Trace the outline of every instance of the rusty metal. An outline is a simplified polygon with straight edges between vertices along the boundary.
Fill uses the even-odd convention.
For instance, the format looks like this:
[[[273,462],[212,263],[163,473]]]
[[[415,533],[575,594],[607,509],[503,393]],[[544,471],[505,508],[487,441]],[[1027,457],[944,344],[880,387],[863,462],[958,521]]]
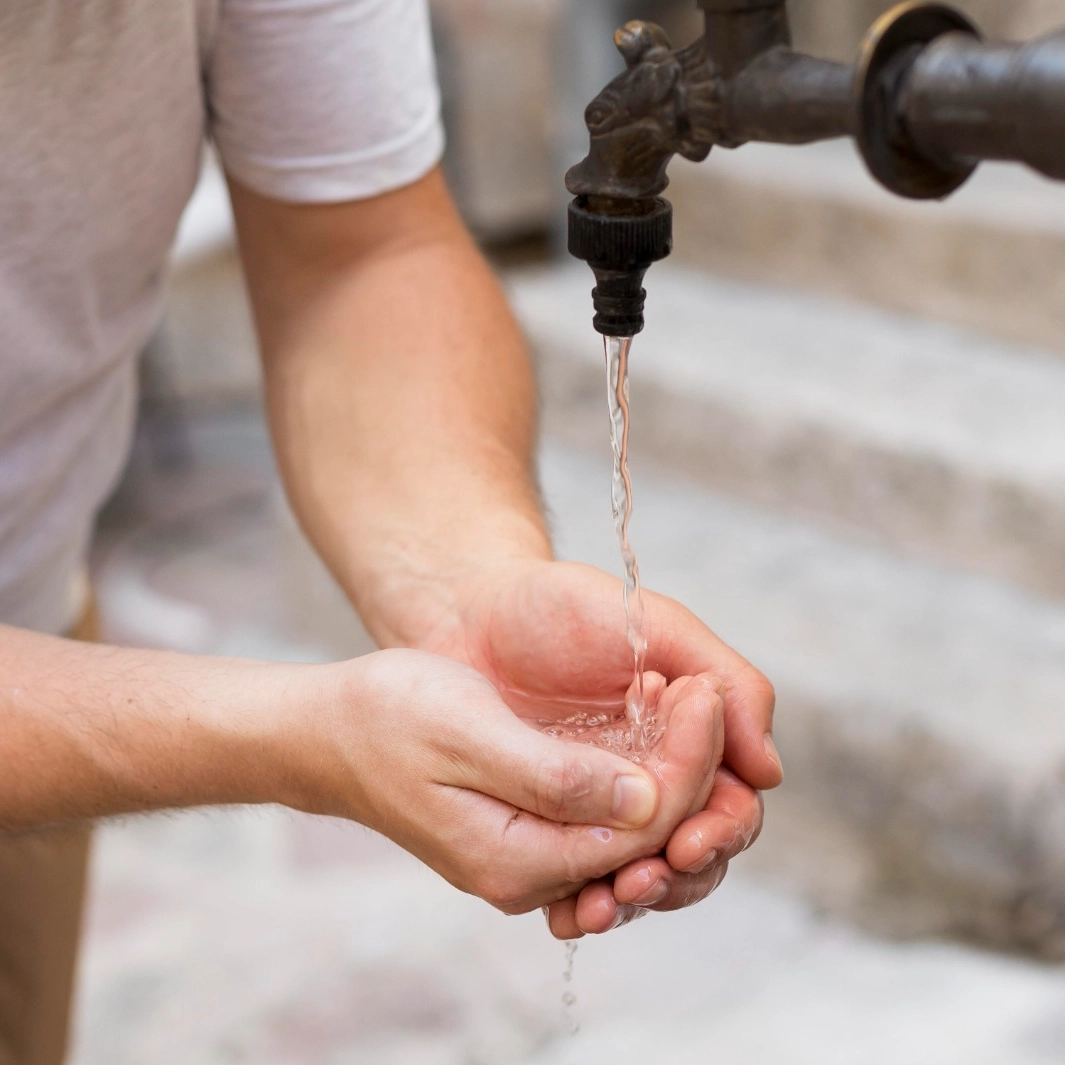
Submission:
[[[589,154],[567,174],[567,187],[576,198],[571,213],[571,247],[580,258],[594,218],[609,220],[624,246],[664,248],[655,206],[668,183],[667,168],[675,154],[696,162],[706,159],[714,147],[737,148],[751,141],[800,144],[853,135],[873,176],[891,192],[915,199],[943,198],[959,188],[983,159],[1018,160],[1053,178],[1065,180],[1065,30],[1022,45],[986,44],[966,16],[943,4],[903,3],[886,13],[872,27],[853,66],[817,59],[792,50],[785,0],[697,0],[706,17],[703,37],[676,51],[660,26],[631,21],[614,36],[627,68],[588,106]],[[610,314],[597,313],[600,332],[610,324],[638,332],[642,325],[642,289],[620,257],[613,262],[600,246],[596,277],[611,275]],[[626,307],[617,293],[629,292],[632,303]],[[638,266],[641,277],[653,258]]]

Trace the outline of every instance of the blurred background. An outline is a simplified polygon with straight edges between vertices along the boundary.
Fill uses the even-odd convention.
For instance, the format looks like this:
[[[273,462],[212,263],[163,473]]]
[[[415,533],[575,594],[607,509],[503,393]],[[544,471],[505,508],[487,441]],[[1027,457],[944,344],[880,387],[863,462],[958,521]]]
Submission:
[[[273,810],[196,812],[110,823],[99,833],[79,1010],[77,1065],[340,1065],[626,1065],[633,1062],[817,1065],[1047,1065],[1065,1060],[1065,367],[1065,190],[1019,169],[987,166],[945,206],[894,201],[870,181],[849,144],[798,149],[752,146],[672,168],[677,254],[649,275],[648,327],[633,350],[634,537],[646,584],[680,598],[776,681],[787,786],[767,799],[767,831],[714,898],[695,911],[651,919],[579,947],[574,983],[581,1034],[571,1037],[561,1010],[563,951],[536,916],[508,920],[454,891],[388,843],[357,827]],[[108,637],[133,644],[304,661],[352,656],[370,648],[358,621],[302,540],[280,492],[261,415],[259,374],[221,177],[209,160],[176,249],[169,317],[144,359],[140,431],[127,477],[101,519],[94,565]],[[434,0],[434,13],[450,140],[447,169],[467,219],[500,269],[536,353],[544,398],[543,476],[561,554],[619,571],[610,518],[607,425],[601,352],[590,324],[590,273],[559,255],[565,166],[584,155],[583,107],[621,64],[609,41],[612,28],[637,14],[664,22],[681,42],[699,31],[685,0]],[[796,37],[813,52],[848,59],[882,0],[792,0]],[[1064,0],[963,1],[991,35],[1020,38],[1065,23]]]

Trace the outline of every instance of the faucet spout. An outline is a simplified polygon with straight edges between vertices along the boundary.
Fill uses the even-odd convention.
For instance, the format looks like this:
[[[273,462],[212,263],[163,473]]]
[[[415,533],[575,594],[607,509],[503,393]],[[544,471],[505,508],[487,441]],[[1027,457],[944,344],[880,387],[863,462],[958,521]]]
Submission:
[[[675,51],[662,28],[646,22],[630,22],[614,36],[627,68],[598,95],[585,112],[590,140],[588,156],[570,170],[565,183],[575,198],[569,212],[571,253],[589,262],[596,274],[596,329],[630,336],[643,329],[643,276],[649,266],[670,253],[672,212],[661,196],[668,184],[667,167],[676,154],[699,163],[716,147],[733,149],[751,141],[799,144],[852,135],[872,175],[891,192],[914,199],[944,198],[963,184],[983,159],[1018,160],[1053,178],[1065,180],[1065,30],[1025,45],[987,45],[968,17],[941,3],[902,2],[873,25],[853,66],[818,59],[792,50],[785,0],[697,0],[705,15],[705,32],[697,42]]]
[[[715,100],[712,83],[706,78],[702,43],[676,53],[663,29],[655,24],[635,21],[618,30],[613,41],[626,61],[626,71],[609,84],[589,106],[585,116],[591,138],[588,156],[567,173],[566,186],[575,197],[569,209],[569,252],[590,264],[597,281],[593,294],[595,329],[606,336],[631,337],[643,330],[645,293],[641,283],[649,266],[669,255],[672,249],[672,207],[659,196],[668,184],[666,168],[676,153],[698,162],[706,158],[714,141]]]
[[[569,212],[571,253],[590,263],[597,276],[595,326],[608,335],[632,336],[643,328],[643,275],[648,267],[671,251],[671,208],[661,197],[668,184],[667,167],[676,154],[696,163],[705,160],[715,145],[733,149],[752,139],[799,143],[845,135],[851,129],[851,74],[847,67],[792,52],[784,0],[700,0],[706,11],[706,32],[696,43],[675,51],[662,27],[636,20],[618,30],[613,39],[627,66],[588,106],[585,117],[590,141],[587,157],[567,172],[566,185],[575,198]]]
[[[593,324],[596,331],[607,337],[632,337],[643,330],[646,293],[642,284],[648,267],[669,255],[672,249],[672,207],[660,197],[635,200],[577,197],[569,207],[569,249],[571,254],[589,264],[596,278],[596,285],[592,293],[595,312]]]

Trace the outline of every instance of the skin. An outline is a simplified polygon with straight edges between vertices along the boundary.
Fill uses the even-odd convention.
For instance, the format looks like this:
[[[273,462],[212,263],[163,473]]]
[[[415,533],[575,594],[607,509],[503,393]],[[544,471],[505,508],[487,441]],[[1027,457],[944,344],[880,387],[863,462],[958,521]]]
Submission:
[[[629,678],[619,581],[587,568],[554,562],[533,471],[536,430],[536,389],[521,334],[494,278],[459,220],[441,175],[436,172],[407,189],[363,203],[310,207],[276,203],[230,183],[262,346],[274,438],[291,497],[306,531],[382,646],[410,646],[450,655],[483,672],[512,706],[517,692],[544,702],[607,698],[620,705]],[[696,901],[714,888],[716,872],[687,875],[716,850],[723,858],[761,830],[762,806],[758,791],[779,785],[783,772],[770,738],[775,694],[767,679],[678,603],[649,594],[646,615],[652,667],[669,681],[706,672],[721,678],[725,686],[726,760],[736,783],[716,788],[705,809],[679,825],[670,840],[671,876],[658,858],[624,871],[618,890],[643,876],[670,892],[655,908],[668,909]],[[605,931],[606,920],[589,921],[586,931]]]
[[[548,906],[551,931],[566,938],[605,930],[634,915],[649,893],[665,894],[650,908],[671,909],[696,901],[717,885],[727,860],[756,835],[762,819],[758,790],[778,785],[782,772],[770,741],[774,693],[765,678],[677,603],[649,594],[646,615],[660,716],[667,724],[660,760],[650,773],[593,746],[550,739],[527,724],[571,713],[575,703],[622,706],[630,672],[618,581],[588,567],[554,561],[534,475],[536,390],[522,339],[494,279],[460,223],[438,171],[404,189],[368,201],[320,206],[282,204],[230,183],[241,248],[261,341],[269,417],[286,488],[305,529],[384,651],[325,667],[264,664],[81,645],[0,626],[0,762],[0,828],[15,829],[125,812],[214,803],[275,803],[359,821],[390,836],[456,885],[511,913]]]
[[[388,650],[336,665],[313,666],[261,663],[83,645],[8,628],[0,630],[0,699],[6,721],[0,744],[5,773],[0,776],[0,828],[10,831],[92,817],[201,804],[282,803],[296,810],[345,818],[386,834],[462,890],[478,895],[507,913],[523,913],[570,896],[611,870],[664,846],[673,827],[700,798],[705,779],[720,760],[723,743],[722,700],[711,679],[669,697],[663,712],[668,725],[661,761],[650,774],[596,747],[556,742],[525,725],[503,702],[486,678],[459,662],[420,651]],[[617,787],[619,780],[636,781],[635,793]]]
[[[590,567],[560,562],[511,566],[506,575],[495,573],[479,595],[472,594],[467,617],[451,641],[434,648],[468,661],[492,681],[510,707],[522,717],[538,721],[571,714],[575,706],[599,705],[622,713],[632,676],[631,653],[623,636],[625,625],[620,582]],[[765,788],[779,781],[779,763],[766,758],[765,737],[759,730],[758,711],[772,706],[772,693],[759,673],[722,643],[690,612],[667,598],[645,592],[645,630],[649,643],[647,667],[675,684],[699,672],[713,677],[722,695],[725,724],[725,756],[731,765],[741,767]],[[763,808],[759,793],[723,769],[712,793],[673,833],[668,851],[671,866],[660,860],[633,863],[618,879],[618,902],[631,903],[633,886],[648,878],[641,897],[668,889],[652,908],[666,911],[699,902],[720,884],[719,868],[756,838],[761,829]],[[565,939],[612,929],[619,919],[608,880],[587,893],[600,902],[598,906],[582,905],[577,926],[548,918],[553,933]],[[712,851],[721,859],[713,870],[701,868]],[[680,875],[695,867],[699,875]]]

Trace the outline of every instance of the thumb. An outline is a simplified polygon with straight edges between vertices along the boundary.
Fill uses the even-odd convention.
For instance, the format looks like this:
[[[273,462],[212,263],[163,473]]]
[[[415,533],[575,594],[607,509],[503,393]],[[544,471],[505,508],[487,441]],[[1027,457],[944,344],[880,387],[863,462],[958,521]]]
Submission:
[[[659,786],[651,774],[622,758],[589,744],[560,740],[540,733],[516,717],[499,716],[491,729],[482,726],[475,751],[466,751],[464,785],[551,821],[625,829],[643,828],[653,820],[659,807]]]

